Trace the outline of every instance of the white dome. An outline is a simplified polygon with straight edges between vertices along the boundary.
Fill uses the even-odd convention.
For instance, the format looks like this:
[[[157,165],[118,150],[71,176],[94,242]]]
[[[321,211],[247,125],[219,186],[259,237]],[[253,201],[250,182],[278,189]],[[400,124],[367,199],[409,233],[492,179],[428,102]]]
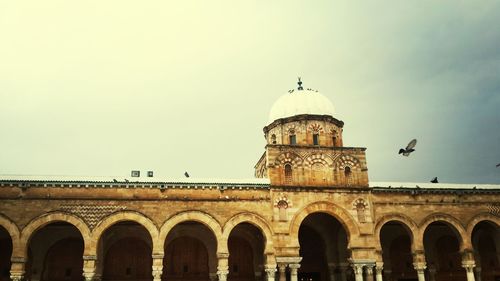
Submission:
[[[334,106],[328,98],[316,91],[307,89],[301,90],[295,89],[292,93],[288,93],[280,97],[272,106],[269,116],[269,124],[278,119],[283,118],[304,114],[325,115],[333,116],[334,112]]]

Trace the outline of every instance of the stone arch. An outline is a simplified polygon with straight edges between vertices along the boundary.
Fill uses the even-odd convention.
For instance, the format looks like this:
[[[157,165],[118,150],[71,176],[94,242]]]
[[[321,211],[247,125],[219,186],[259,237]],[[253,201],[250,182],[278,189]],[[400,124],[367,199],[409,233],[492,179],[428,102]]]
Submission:
[[[261,231],[264,236],[265,240],[265,245],[264,254],[268,255],[270,254],[274,254],[273,238],[273,234],[271,228],[266,220],[256,214],[250,213],[241,213],[234,216],[227,221],[224,226],[221,240],[223,244],[225,252],[228,252],[228,242],[229,236],[231,232],[238,224],[246,222],[251,224],[256,227]]]
[[[491,222],[492,224],[496,225],[497,229],[500,225],[500,218],[489,213],[482,213],[475,216],[471,219],[469,221],[467,225],[466,234],[467,232],[467,237],[470,243],[472,243],[472,233],[474,229],[475,226],[479,223],[485,221]]]
[[[303,159],[297,154],[292,152],[286,152],[281,154],[276,158],[275,163],[275,165],[279,166],[283,166],[287,163],[291,163],[294,168],[301,167],[303,163]]]
[[[184,222],[189,221],[193,221],[201,223],[211,230],[215,237],[217,244],[217,253],[227,253],[227,249],[224,249],[221,241],[222,233],[222,229],[218,221],[210,215],[200,211],[186,211],[174,215],[167,219],[163,224],[160,229],[158,240],[158,249],[163,249],[165,241],[170,230],[178,224]]]
[[[341,154],[336,160],[334,164],[334,169],[340,170],[338,169],[343,169],[347,166],[351,168],[352,169],[361,169],[360,161],[357,158],[350,155],[345,154]]]
[[[145,228],[149,233],[152,240],[153,249],[152,249],[155,254],[157,249],[162,249],[160,253],[164,252],[162,248],[157,248],[158,244],[158,238],[159,232],[157,227],[151,219],[144,215],[138,212],[132,211],[120,211],[112,214],[104,218],[100,221],[92,232],[93,251],[97,251],[97,244],[105,231],[113,225],[120,222],[125,221],[130,221],[135,222],[139,224]]]
[[[472,245],[467,238],[467,234],[465,229],[458,219],[450,215],[446,214],[439,213],[430,215],[423,219],[419,226],[419,231],[418,238],[414,239],[415,245],[415,250],[424,250],[424,246],[423,241],[425,232],[429,225],[434,222],[442,222],[448,225],[451,229],[456,235],[459,242],[461,252],[465,249],[472,249]]]
[[[380,237],[381,230],[383,226],[387,223],[391,221],[396,221],[402,224],[402,226],[406,229],[411,240],[411,247],[412,252],[415,252],[415,240],[419,233],[419,229],[416,223],[409,217],[403,214],[395,213],[385,215],[378,220],[375,225],[375,230],[374,234],[375,234],[376,247],[377,251],[382,249]]]
[[[90,229],[84,221],[80,218],[72,214],[67,213],[57,211],[59,212],[53,212],[47,213],[32,220],[24,227],[21,233],[21,246],[20,253],[15,253],[20,255],[22,257],[27,257],[27,252],[29,241],[37,230],[48,224],[55,222],[66,222],[76,227],[80,233],[84,242],[84,255],[89,255],[92,251],[92,244],[91,233]]]
[[[333,163],[334,165],[333,159],[329,156],[324,154],[318,153],[311,153],[304,158],[303,164],[309,167],[316,163],[320,163],[324,165],[329,168],[333,168]]]
[[[21,253],[20,237],[20,233],[19,229],[15,223],[13,222],[7,217],[0,214],[0,227],[3,227],[9,234],[11,238],[12,246],[12,256],[16,256]]]
[[[306,206],[297,212],[291,221],[290,228],[289,232],[291,236],[291,243],[292,247],[299,247],[299,238],[298,240],[299,229],[302,222],[308,215],[315,213],[325,213],[332,216],[339,221],[344,228],[347,234],[348,248],[358,244],[358,241],[355,241],[359,238],[360,234],[358,226],[355,221],[349,213],[344,209],[339,206],[329,202],[322,201],[318,202],[315,202]]]

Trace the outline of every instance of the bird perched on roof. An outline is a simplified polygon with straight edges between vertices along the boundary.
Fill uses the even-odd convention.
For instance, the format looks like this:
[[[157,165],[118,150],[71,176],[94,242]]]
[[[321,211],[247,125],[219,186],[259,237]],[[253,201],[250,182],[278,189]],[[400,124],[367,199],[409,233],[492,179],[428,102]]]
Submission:
[[[434,183],[438,183],[438,179],[439,178],[435,177],[429,182]]]
[[[415,150],[414,148],[418,140],[414,139],[413,140],[409,142],[409,143],[405,149],[402,148],[400,149],[398,154],[403,154],[403,156],[409,156],[411,152],[414,152]]]
[[[115,180],[117,179],[113,179],[113,183],[114,181],[115,183],[119,181]]]
[[[186,178],[189,178],[190,176],[187,171],[184,173],[184,174]]]

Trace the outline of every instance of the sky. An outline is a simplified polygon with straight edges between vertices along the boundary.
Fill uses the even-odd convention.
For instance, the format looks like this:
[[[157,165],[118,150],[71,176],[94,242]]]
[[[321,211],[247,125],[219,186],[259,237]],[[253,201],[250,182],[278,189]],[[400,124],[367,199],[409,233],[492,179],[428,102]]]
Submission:
[[[500,134],[500,1],[429,1],[333,1],[329,0],[307,1],[236,1],[232,0],[142,1],[113,0],[105,1],[14,1],[0,0],[0,174],[129,176],[131,170],[153,170],[157,177],[180,178],[186,170],[195,178],[252,178],[255,164],[264,151],[265,143],[262,129],[268,122],[269,111],[276,100],[296,86],[297,76],[302,77],[304,87],[318,90],[334,103],[337,118],[344,121],[344,146],[366,147],[370,181],[427,182],[436,175],[442,183],[500,183]],[[415,152],[408,158],[396,153],[414,137],[418,140]]]

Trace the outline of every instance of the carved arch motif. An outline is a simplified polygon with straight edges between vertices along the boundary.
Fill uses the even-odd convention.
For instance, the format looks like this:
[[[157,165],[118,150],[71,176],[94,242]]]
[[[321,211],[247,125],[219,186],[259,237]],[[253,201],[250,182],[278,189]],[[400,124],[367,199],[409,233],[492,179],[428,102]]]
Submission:
[[[313,154],[308,154],[303,162],[304,166],[308,167],[312,167],[314,163],[320,163],[324,165],[329,168],[333,168],[333,159],[327,155],[320,153],[311,153]]]
[[[345,169],[345,167],[349,167],[352,169],[360,169],[361,167],[360,162],[357,158],[350,155],[344,154],[340,155],[336,160],[335,163],[335,167],[337,170],[341,169]]]
[[[298,155],[296,153],[290,152],[286,152],[281,154],[277,157],[275,161],[275,165],[279,166],[283,166],[288,163],[292,165],[293,168],[301,167],[303,163],[303,159]]]
[[[7,232],[10,236],[12,244],[12,256],[16,256],[20,254],[20,247],[21,249],[20,240],[20,231],[16,224],[7,217],[0,214],[0,227],[3,227]]]

